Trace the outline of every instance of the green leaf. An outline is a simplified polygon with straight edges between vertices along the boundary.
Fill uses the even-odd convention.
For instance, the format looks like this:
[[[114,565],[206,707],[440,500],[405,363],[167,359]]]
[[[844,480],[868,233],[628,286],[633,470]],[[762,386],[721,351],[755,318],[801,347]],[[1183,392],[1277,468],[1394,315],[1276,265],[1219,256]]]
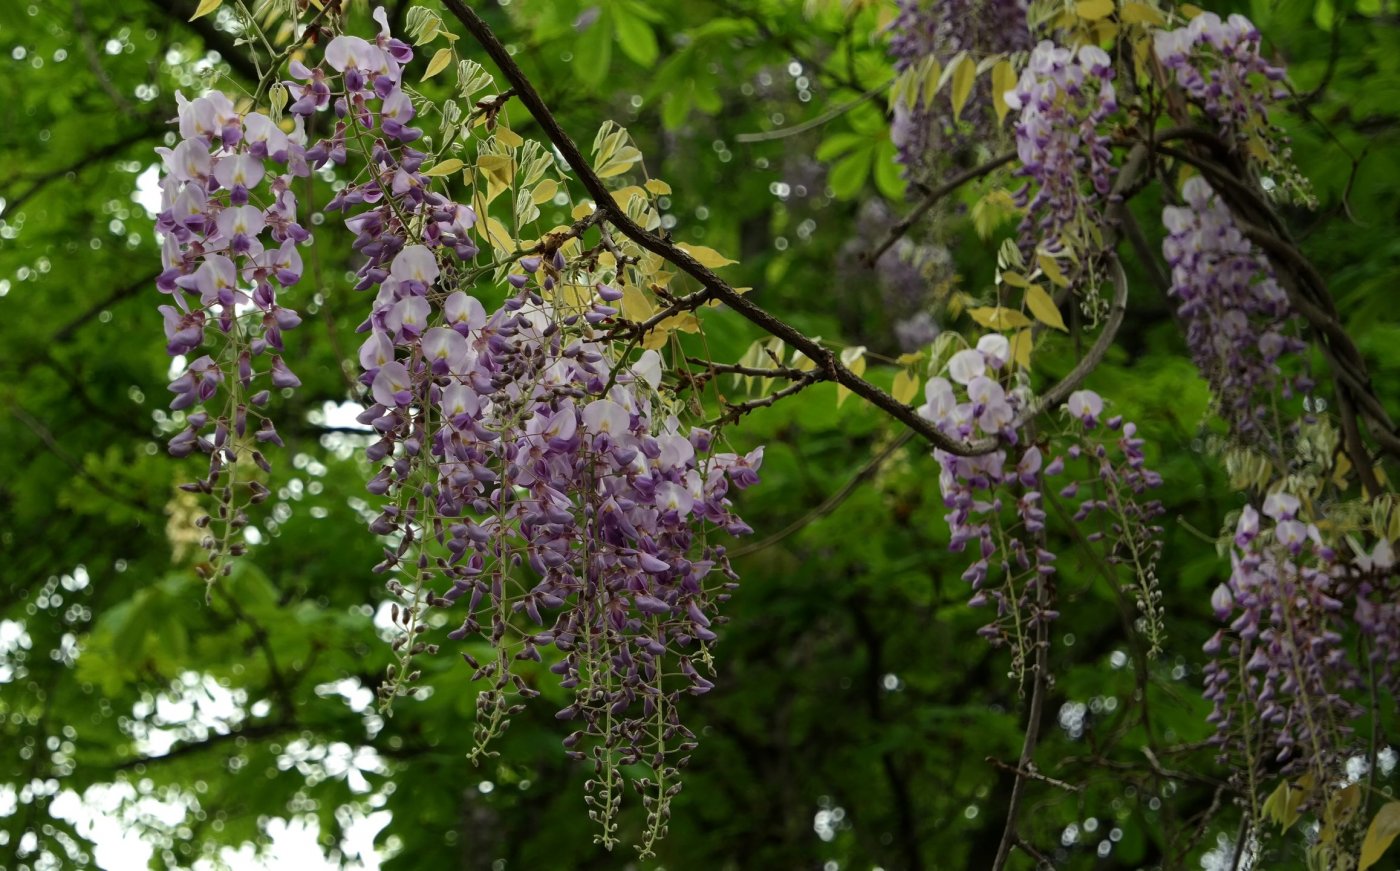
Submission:
[[[867,137],[851,132],[838,132],[827,137],[820,143],[815,152],[816,160],[828,162],[837,156],[850,151],[866,141]]]
[[[835,164],[830,172],[828,182],[835,196],[839,199],[850,199],[860,192],[870,174],[874,152],[874,148],[862,148],[852,152]]]
[[[908,183],[903,175],[901,166],[896,159],[896,149],[893,142],[887,138],[882,140],[877,148],[874,163],[874,177],[876,186],[882,196],[894,202],[902,201],[906,195]]]
[[[657,39],[651,26],[630,11],[614,16],[616,35],[620,47],[625,55],[644,68],[651,68],[655,63],[659,54]]]
[[[1365,871],[1376,864],[1400,833],[1400,801],[1393,801],[1381,806],[1368,828],[1361,850],[1358,871]]]
[[[607,77],[611,63],[612,46],[614,29],[607,9],[600,14],[600,19],[582,33],[575,43],[574,71],[581,82],[593,87],[599,87]]]
[[[954,119],[959,121],[961,111],[970,97],[976,79],[976,63],[969,55],[963,54],[953,73],[952,82],[951,99]]]

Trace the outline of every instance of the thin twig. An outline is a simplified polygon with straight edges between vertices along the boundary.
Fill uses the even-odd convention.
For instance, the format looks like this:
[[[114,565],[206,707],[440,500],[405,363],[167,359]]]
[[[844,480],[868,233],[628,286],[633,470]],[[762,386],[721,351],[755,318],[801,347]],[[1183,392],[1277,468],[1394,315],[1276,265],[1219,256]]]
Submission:
[[[735,141],[741,143],[751,143],[776,140],[794,136],[822,126],[858,106],[889,88],[892,82],[888,82],[867,91],[859,97],[831,109],[815,118],[787,127],[774,130],[755,133],[743,133],[735,135]]]
[[[967,170],[949,179],[936,188],[929,190],[922,201],[907,215],[893,226],[883,241],[864,257],[866,264],[871,265],[902,237],[930,210],[942,199],[968,182],[987,175],[1014,160],[1017,156],[1015,152],[1008,152],[1000,155],[985,163]]]

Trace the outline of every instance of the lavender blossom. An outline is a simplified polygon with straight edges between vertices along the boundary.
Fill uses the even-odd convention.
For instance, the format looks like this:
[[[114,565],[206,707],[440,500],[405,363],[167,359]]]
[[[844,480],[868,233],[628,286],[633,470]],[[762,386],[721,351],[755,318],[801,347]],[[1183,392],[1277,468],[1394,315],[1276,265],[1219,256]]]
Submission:
[[[1211,385],[1217,408],[1237,439],[1273,450],[1279,445],[1281,423],[1274,417],[1274,399],[1308,387],[1306,378],[1285,376],[1281,363],[1306,347],[1295,335],[1294,314],[1267,260],[1241,232],[1227,208],[1203,179],[1195,176],[1183,186],[1184,207],[1165,207],[1162,219],[1169,233],[1163,242],[1163,254],[1172,270],[1171,295],[1179,301],[1178,312],[1185,326],[1187,343],[1198,369]]]

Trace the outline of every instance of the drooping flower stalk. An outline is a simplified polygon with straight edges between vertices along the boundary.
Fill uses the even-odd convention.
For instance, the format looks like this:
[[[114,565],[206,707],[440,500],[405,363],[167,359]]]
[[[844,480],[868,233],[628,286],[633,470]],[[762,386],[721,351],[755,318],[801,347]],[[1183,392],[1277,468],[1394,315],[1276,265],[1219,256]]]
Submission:
[[[282,444],[272,420],[263,413],[274,390],[288,390],[301,384],[283,360],[283,333],[301,322],[295,310],[284,305],[279,293],[299,282],[303,268],[298,246],[309,243],[310,235],[298,222],[292,178],[308,175],[300,124],[289,134],[262,113],[239,114],[227,96],[216,92],[191,101],[177,94],[180,141],[174,148],[156,149],[163,159],[162,208],[157,218],[164,267],[156,288],[172,301],[161,306],[169,355],[184,359],[207,347],[209,352],[192,359],[170,385],[172,410],[186,413],[183,428],[169,440],[169,453],[180,458],[198,451],[209,456],[208,475],[184,489],[214,496],[219,507],[197,521],[210,532],[202,541],[210,560],[199,569],[210,581],[229,570],[228,558],[243,552],[239,532],[247,523],[246,506],[263,501],[270,493],[254,474],[238,474],[250,459],[265,471],[269,465],[257,444]]]
[[[1046,40],[1036,46],[1016,87],[1005,95],[1006,103],[1020,115],[1016,124],[1016,145],[1021,166],[1017,173],[1028,180],[1015,197],[1027,212],[1020,229],[1022,249],[1027,252],[1040,248],[1052,253],[1069,248],[1081,256],[1098,254],[1101,227],[1116,171],[1105,124],[1118,110],[1110,56],[1097,46],[1085,45],[1075,52]]]
[[[1238,440],[1274,452],[1280,447],[1283,424],[1276,402],[1312,386],[1305,376],[1285,376],[1281,363],[1307,346],[1295,336],[1294,316],[1287,298],[1266,258],[1240,231],[1229,210],[1203,178],[1193,176],[1183,187],[1184,206],[1163,209],[1163,222],[1169,232],[1163,241],[1163,254],[1171,270],[1171,294],[1178,302],[1178,313],[1185,325],[1187,344],[1198,369],[1211,386],[1217,411]]]

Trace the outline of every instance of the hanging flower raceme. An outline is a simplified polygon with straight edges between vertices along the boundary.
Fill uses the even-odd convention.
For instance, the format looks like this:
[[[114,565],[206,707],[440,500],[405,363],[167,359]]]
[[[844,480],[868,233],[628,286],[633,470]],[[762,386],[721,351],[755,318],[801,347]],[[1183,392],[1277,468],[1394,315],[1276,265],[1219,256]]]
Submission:
[[[1199,14],[1184,28],[1157,31],[1154,36],[1154,52],[1163,66],[1174,73],[1174,82],[1215,124],[1223,141],[1241,156],[1279,177],[1274,182],[1284,182],[1306,202],[1312,201],[1305,181],[1290,164],[1287,136],[1268,120],[1271,105],[1289,97],[1282,83],[1286,72],[1261,56],[1261,32],[1245,17],[1234,13],[1224,20],[1210,11]]]
[[[265,470],[269,466],[256,443],[281,443],[274,424],[263,412],[273,391],[294,388],[300,383],[283,359],[283,333],[301,322],[296,311],[282,304],[280,293],[300,281],[303,266],[298,246],[309,242],[310,235],[298,222],[292,179],[309,173],[303,157],[304,134],[298,124],[289,135],[267,116],[256,112],[239,114],[227,96],[214,92],[190,101],[178,93],[180,142],[173,148],[157,148],[163,160],[162,203],[156,226],[163,239],[163,267],[156,285],[172,302],[160,306],[170,355],[185,358],[208,346],[210,352],[194,358],[170,385],[173,410],[193,409],[184,418],[185,427],[169,440],[170,453],[182,457],[198,451],[211,457],[208,477],[185,488],[218,496],[220,517],[233,531],[247,523],[242,507],[265,498],[268,490],[255,480],[237,476],[233,464],[249,457]],[[226,545],[229,535],[211,535],[204,541],[214,566],[226,571],[225,557],[241,551],[241,545]],[[207,407],[222,396],[222,410],[211,414]]]
[[[1268,751],[1280,762],[1313,765],[1324,771],[1347,750],[1341,745],[1356,709],[1342,694],[1357,685],[1358,676],[1343,647],[1343,606],[1338,579],[1341,570],[1334,550],[1324,542],[1317,527],[1301,515],[1301,500],[1290,494],[1276,491],[1265,500],[1261,510],[1246,505],[1238,521],[1231,556],[1232,570],[1229,579],[1214,591],[1211,604],[1218,618],[1229,623],[1207,642],[1205,650],[1216,658],[1206,668],[1206,697],[1215,705],[1209,720],[1216,724],[1218,740],[1226,750],[1238,749],[1250,754]]]
[[[762,449],[745,456],[712,451],[710,432],[683,427],[661,396],[662,358],[655,350],[629,361],[601,339],[621,293],[592,277],[590,263],[571,264],[558,242],[511,257],[512,269],[475,265],[480,252],[468,235],[479,218],[474,210],[434,191],[413,143],[422,137],[399,76],[412,51],[384,27],[376,42],[341,35],[327,44],[323,65],[292,64],[293,114],[333,113],[335,130],[305,152],[310,167],[364,160],[369,172],[340,191],[327,207],[343,212],[361,257],[357,289],[373,293],[360,347],[361,379],[373,401],[358,418],[379,436],[366,453],[379,468],[367,488],[385,501],[369,528],[387,541],[381,570],[401,603],[395,606],[398,660],[382,693],[386,704],[416,679],[411,660],[438,647],[425,639],[428,609],[459,610],[451,640],[480,636],[494,651],[488,658],[462,653],[484,686],[477,699],[476,754],[507,726],[521,699],[539,695],[522,675],[555,648],[553,669],[574,700],[557,715],[580,726],[564,742],[570,754],[595,766],[588,798],[607,844],[614,843],[624,766],[644,765],[631,780],[647,797],[647,846],[665,830],[669,801],[679,788],[679,768],[696,738],[679,720],[679,697],[711,689],[708,646],[734,580],[723,545],[709,540],[714,530],[737,536],[751,531],[733,512],[730,492],[756,483]],[[508,298],[491,312],[469,289],[472,282],[494,272]]]
[[[1311,388],[1307,377],[1285,375],[1282,364],[1306,347],[1295,335],[1294,318],[1286,294],[1277,282],[1268,261],[1240,231],[1227,207],[1201,177],[1193,177],[1183,186],[1183,207],[1166,206],[1162,217],[1168,233],[1163,242],[1163,254],[1172,271],[1170,293],[1178,302],[1178,313],[1185,325],[1187,342],[1198,369],[1211,385],[1218,411],[1238,439],[1273,450],[1278,446],[1283,425],[1276,415],[1276,399]]]
[[[1352,581],[1356,584],[1353,618],[1367,642],[1369,664],[1380,686],[1395,694],[1400,693],[1400,564],[1396,560],[1392,544],[1387,538],[1381,538],[1369,553],[1361,552],[1353,561],[1351,568]]]
[[[1017,152],[1027,183],[1015,197],[1028,210],[1020,232],[1025,250],[1041,247],[1052,253],[1064,248],[1093,252],[1102,222],[1106,196],[1110,194],[1116,169],[1104,125],[1118,109],[1113,83],[1114,72],[1110,56],[1097,46],[1085,45],[1076,52],[1044,40],[1036,46],[1017,86],[1005,95],[1006,103],[1020,115],[1016,125]]]
[[[1026,0],[899,0],[899,13],[890,26],[889,52],[899,73],[914,71],[932,62],[945,69],[965,52],[970,64],[988,56],[1028,50],[1031,45]],[[951,163],[950,156],[974,144],[990,141],[998,129],[989,82],[976,84],[956,119],[947,104],[939,105],[928,81],[914,83],[907,99],[896,100],[893,107],[894,119],[891,134],[907,177],[921,181]]]
[[[948,377],[930,378],[919,413],[950,436],[964,442],[993,436],[1004,446],[984,454],[966,457],[935,449],[941,469],[940,482],[954,552],[972,551],[973,561],[963,575],[974,591],[969,605],[995,608],[995,617],[978,632],[995,644],[1007,644],[1013,651],[1012,676],[1020,680],[1025,674],[1037,624],[1057,617],[1049,590],[1041,590],[1055,573],[1056,556],[1046,545],[1045,483],[1052,478],[1063,481],[1058,495],[1078,503],[1073,522],[1080,525],[1101,515],[1104,529],[1089,535],[1090,542],[1103,542],[1109,564],[1128,567],[1154,650],[1160,641],[1160,609],[1154,568],[1160,547],[1160,503],[1146,494],[1161,484],[1161,477],[1147,468],[1135,425],[1116,417],[1103,421],[1103,399],[1088,390],[1072,394],[1062,408],[1071,422],[1067,432],[1037,444],[1027,444],[1020,430],[1032,399],[1028,387],[1010,372],[1010,343],[1004,336],[984,335],[975,348],[956,352],[947,363]]]

